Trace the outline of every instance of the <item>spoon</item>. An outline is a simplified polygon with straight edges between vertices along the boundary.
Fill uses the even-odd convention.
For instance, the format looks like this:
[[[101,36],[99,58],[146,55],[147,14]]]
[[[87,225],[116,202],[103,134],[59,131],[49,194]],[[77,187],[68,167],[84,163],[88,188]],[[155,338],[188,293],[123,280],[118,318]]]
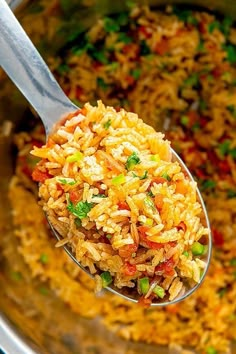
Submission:
[[[62,116],[78,109],[76,105],[72,103],[64,93],[40,55],[17,20],[5,1],[6,0],[0,0],[0,65],[34,108],[40,117],[44,125],[47,137],[52,130],[54,126]],[[151,306],[162,306],[175,303],[184,299],[195,291],[199,286],[204,278],[208,268],[211,254],[212,242],[210,232],[207,240],[208,250],[205,257],[206,265],[201,281],[173,300],[154,303]],[[113,286],[105,288],[113,293],[133,302],[138,301],[134,294],[132,294],[132,290],[121,290]],[[205,225],[210,231],[210,226],[206,209],[199,190],[197,189],[198,200],[201,205],[204,216]],[[182,169],[189,177],[193,181],[191,174],[179,156],[172,150],[173,156],[172,161],[178,161]],[[80,264],[73,255],[70,247],[66,245],[63,247],[70,257],[88,274],[92,276],[87,269]],[[50,225],[57,240],[61,240],[62,238],[50,223]]]

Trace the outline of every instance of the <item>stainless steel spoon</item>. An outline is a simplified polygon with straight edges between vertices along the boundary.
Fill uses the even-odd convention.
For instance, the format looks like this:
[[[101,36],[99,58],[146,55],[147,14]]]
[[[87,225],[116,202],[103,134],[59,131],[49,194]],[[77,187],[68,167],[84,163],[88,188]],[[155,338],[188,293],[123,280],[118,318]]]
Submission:
[[[52,131],[53,127],[63,115],[78,109],[67,97],[64,93],[40,55],[17,20],[5,1],[6,0],[0,0],[0,65],[34,108],[39,115],[44,125],[47,136]],[[207,241],[208,247],[208,251],[205,257],[207,264],[200,282],[172,301],[165,301],[151,304],[154,306],[161,306],[175,303],[184,299],[196,290],[204,278],[210,261],[212,242],[210,234]],[[106,288],[114,293],[134,302],[137,302],[137,298],[132,294],[132,290],[121,290],[113,286]],[[210,231],[208,216],[200,193],[197,189],[198,198],[203,210],[205,225]],[[189,176],[193,181],[193,178],[183,162],[173,150],[173,160],[178,161],[182,168]],[[65,250],[74,261],[87,273],[91,275],[88,270],[81,266],[81,264],[76,260],[68,246],[64,246]],[[51,225],[51,227],[57,239],[60,241],[61,237]]]

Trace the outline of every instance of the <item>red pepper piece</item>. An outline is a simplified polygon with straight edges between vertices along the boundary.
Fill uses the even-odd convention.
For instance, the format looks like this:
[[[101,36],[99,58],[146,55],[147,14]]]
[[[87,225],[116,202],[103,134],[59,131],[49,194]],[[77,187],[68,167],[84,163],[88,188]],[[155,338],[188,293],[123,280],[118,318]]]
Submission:
[[[213,243],[218,247],[220,247],[224,245],[224,237],[222,233],[216,229],[212,228]]]
[[[125,202],[119,202],[118,205],[118,210],[130,210],[129,205]]]
[[[137,270],[136,267],[136,265],[133,265],[128,262],[125,262],[123,269],[123,273],[127,276],[134,276]]]
[[[172,257],[164,262],[163,262],[156,266],[155,271],[156,272],[163,272],[165,276],[170,276],[174,275],[174,267],[175,263],[173,259],[173,257]]]
[[[47,171],[45,172],[44,172],[40,170],[36,167],[33,172],[32,174],[32,178],[34,181],[44,183],[46,179],[48,179],[52,177]]]
[[[118,254],[119,252],[120,257],[125,258],[131,258],[133,253],[137,252],[138,246],[137,244],[131,244],[129,245],[125,245],[120,248],[119,249]]]

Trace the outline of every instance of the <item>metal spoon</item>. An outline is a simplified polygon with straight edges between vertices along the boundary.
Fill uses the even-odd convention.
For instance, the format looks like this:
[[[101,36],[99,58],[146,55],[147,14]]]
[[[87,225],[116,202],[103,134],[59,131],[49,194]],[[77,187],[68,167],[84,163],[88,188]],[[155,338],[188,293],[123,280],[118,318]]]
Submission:
[[[0,65],[38,113],[44,125],[47,136],[52,131],[53,127],[60,117],[67,113],[75,111],[79,108],[71,102],[64,93],[58,84],[47,66],[21,26],[8,6],[5,0],[0,0]],[[204,278],[209,264],[211,253],[212,242],[210,234],[207,241],[208,247],[208,251],[205,257],[207,264],[200,282],[172,301],[165,301],[151,304],[154,306],[161,306],[175,303],[184,299],[196,290]],[[132,294],[132,290],[121,290],[113,286],[106,288],[112,292],[134,302],[138,301],[136,297]],[[210,229],[208,217],[200,192],[197,190],[198,198],[203,210],[204,216],[205,226]],[[182,168],[193,181],[193,178],[183,162],[173,150],[173,161],[178,161]],[[87,273],[91,276],[88,270],[81,265],[72,254],[71,250],[68,246],[64,246],[65,250],[74,261]],[[56,238],[60,241],[61,237],[50,224]]]

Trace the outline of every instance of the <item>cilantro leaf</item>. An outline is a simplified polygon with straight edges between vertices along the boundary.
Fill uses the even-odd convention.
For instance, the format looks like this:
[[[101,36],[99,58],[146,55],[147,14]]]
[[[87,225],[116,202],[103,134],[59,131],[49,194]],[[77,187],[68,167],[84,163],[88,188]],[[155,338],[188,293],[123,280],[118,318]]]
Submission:
[[[227,55],[227,60],[230,62],[228,63],[235,64],[236,62],[236,46],[232,45],[223,45],[223,49],[226,51]]]
[[[125,166],[126,170],[129,170],[133,168],[133,167],[141,162],[139,157],[138,156],[136,152],[133,152],[127,159],[126,164],[125,162]]]
[[[117,22],[113,19],[109,17],[105,17],[104,20],[104,28],[106,32],[118,32],[120,30],[120,26],[118,22]]]
[[[107,130],[108,130],[111,125],[112,122],[110,118],[108,121],[103,124],[104,129]]]
[[[78,218],[81,219],[85,218],[89,212],[92,208],[93,207],[93,203],[88,203],[87,201],[83,202],[83,201],[78,202],[75,206],[69,199],[69,202],[67,206],[67,208],[69,211],[70,212]]]

